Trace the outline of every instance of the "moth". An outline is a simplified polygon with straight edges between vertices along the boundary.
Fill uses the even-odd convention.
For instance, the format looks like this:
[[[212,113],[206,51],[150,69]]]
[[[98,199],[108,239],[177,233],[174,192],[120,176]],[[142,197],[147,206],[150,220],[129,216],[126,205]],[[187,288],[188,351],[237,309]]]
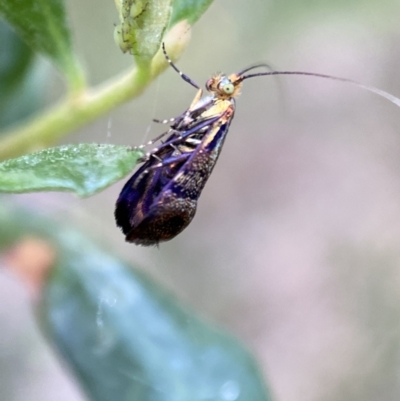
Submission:
[[[198,90],[189,108],[178,117],[157,122],[170,123],[170,128],[161,135],[140,148],[151,145],[165,137],[166,139],[146,154],[142,159],[143,164],[128,181],[123,188],[116,203],[115,214],[116,223],[122,230],[128,242],[144,246],[158,245],[159,242],[169,241],[180,233],[190,224],[196,213],[197,203],[203,189],[215,166],[221,151],[235,113],[236,101],[244,80],[259,76],[282,75],[303,75],[337,80],[354,84],[386,98],[400,106],[400,100],[389,94],[373,87],[368,87],[349,79],[316,73],[293,71],[276,71],[248,73],[256,68],[269,67],[265,64],[257,64],[231,75],[218,74],[206,81],[206,96],[196,83],[178,69],[169,58],[163,44],[162,48],[166,59],[173,69],[180,74],[181,78]]]

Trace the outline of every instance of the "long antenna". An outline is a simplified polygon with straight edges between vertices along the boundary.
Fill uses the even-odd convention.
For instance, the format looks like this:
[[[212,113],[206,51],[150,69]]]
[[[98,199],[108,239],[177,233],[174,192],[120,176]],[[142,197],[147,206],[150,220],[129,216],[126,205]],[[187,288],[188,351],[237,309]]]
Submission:
[[[249,74],[239,76],[239,82],[240,82],[246,79],[261,76],[284,75],[295,75],[310,76],[328,79],[349,83],[363,89],[382,97],[388,100],[400,108],[400,99],[393,95],[387,92],[372,86],[365,85],[353,80],[329,75],[309,72],[295,71],[272,71],[270,72]]]
[[[258,68],[265,68],[271,72],[275,71],[275,69],[273,67],[266,63],[261,63],[257,64],[250,66],[236,74],[241,76],[245,73],[251,70]]]
[[[182,79],[197,89],[201,89],[200,88],[192,79],[177,68],[168,55],[166,51],[165,44],[163,41],[162,45],[162,49],[165,57],[167,61],[174,70],[180,75]]]

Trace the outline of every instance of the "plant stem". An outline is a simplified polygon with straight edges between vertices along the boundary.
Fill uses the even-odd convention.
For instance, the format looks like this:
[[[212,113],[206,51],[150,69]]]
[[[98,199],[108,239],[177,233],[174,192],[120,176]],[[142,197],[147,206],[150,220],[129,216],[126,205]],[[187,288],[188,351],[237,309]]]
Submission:
[[[78,94],[74,93],[63,101],[22,126],[5,134],[0,143],[0,160],[15,157],[25,153],[51,145],[67,133],[80,127],[92,121],[106,112],[139,95],[152,80],[151,72],[136,68],[132,71],[102,87],[91,90],[87,89]]]

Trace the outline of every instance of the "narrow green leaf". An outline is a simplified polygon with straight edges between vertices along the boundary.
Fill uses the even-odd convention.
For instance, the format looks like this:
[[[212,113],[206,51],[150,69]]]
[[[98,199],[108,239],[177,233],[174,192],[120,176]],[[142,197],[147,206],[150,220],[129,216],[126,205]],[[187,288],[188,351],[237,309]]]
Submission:
[[[8,160],[0,163],[0,192],[17,193],[40,191],[69,191],[74,192],[80,196],[89,196],[101,190],[119,180],[131,172],[142,152],[133,150],[126,146],[87,144],[67,145],[47,149],[39,152]]]
[[[46,334],[50,337],[69,364],[89,397],[93,401],[202,401],[206,400],[215,401],[231,400],[240,401],[266,401],[270,399],[258,367],[250,353],[235,339],[226,333],[204,322],[143,273],[105,253],[83,238],[70,236],[67,251],[59,260],[46,285],[40,313]]]
[[[213,0],[174,0],[173,6],[173,10],[170,23],[170,27],[174,26],[177,23],[182,20],[187,20],[190,25],[192,25],[204,14],[207,9],[211,4]]]
[[[16,35],[8,24],[0,20],[0,42],[2,46],[0,61],[0,129],[1,129],[22,118],[24,118],[36,110],[40,105],[40,93],[44,92],[40,88],[42,81],[38,73],[40,73],[37,62],[31,49]]]
[[[199,318],[189,309],[178,302],[172,295],[135,267],[122,261],[105,250],[104,244],[98,246],[78,232],[45,217],[10,205],[4,199],[0,204],[0,250],[4,250],[26,236],[40,238],[48,242],[56,253],[55,266],[46,274],[47,280],[43,285],[43,294],[38,316],[46,334],[69,364],[90,400],[95,401],[256,401],[271,400],[258,367],[252,355],[233,337]]]
[[[42,53],[51,58],[58,67],[66,76],[71,85],[75,88],[81,87],[83,83],[82,73],[73,53],[72,50],[69,30],[67,26],[64,8],[62,0],[0,0],[0,14],[13,26],[24,41],[34,50]]]

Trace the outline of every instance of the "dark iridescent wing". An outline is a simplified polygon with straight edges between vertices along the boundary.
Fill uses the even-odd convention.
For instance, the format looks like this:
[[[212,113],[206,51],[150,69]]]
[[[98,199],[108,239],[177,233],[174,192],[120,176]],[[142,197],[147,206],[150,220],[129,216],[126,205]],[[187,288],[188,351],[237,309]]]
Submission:
[[[182,198],[189,198],[197,201],[217,161],[225,139],[229,129],[230,120],[224,124],[212,126],[204,136],[203,140],[196,148],[171,181],[165,187],[154,203],[162,202],[163,193],[170,191],[171,192]]]
[[[115,213],[117,225],[121,227],[128,241],[140,245],[156,245],[162,241],[167,241],[173,238],[186,228],[195,215],[198,199],[216,163],[233,117],[234,103],[221,104],[222,113],[218,115],[203,115],[194,119],[188,118],[187,123],[170,129],[170,134],[165,143],[151,151],[147,160],[131,178],[124,187],[117,201]]]

